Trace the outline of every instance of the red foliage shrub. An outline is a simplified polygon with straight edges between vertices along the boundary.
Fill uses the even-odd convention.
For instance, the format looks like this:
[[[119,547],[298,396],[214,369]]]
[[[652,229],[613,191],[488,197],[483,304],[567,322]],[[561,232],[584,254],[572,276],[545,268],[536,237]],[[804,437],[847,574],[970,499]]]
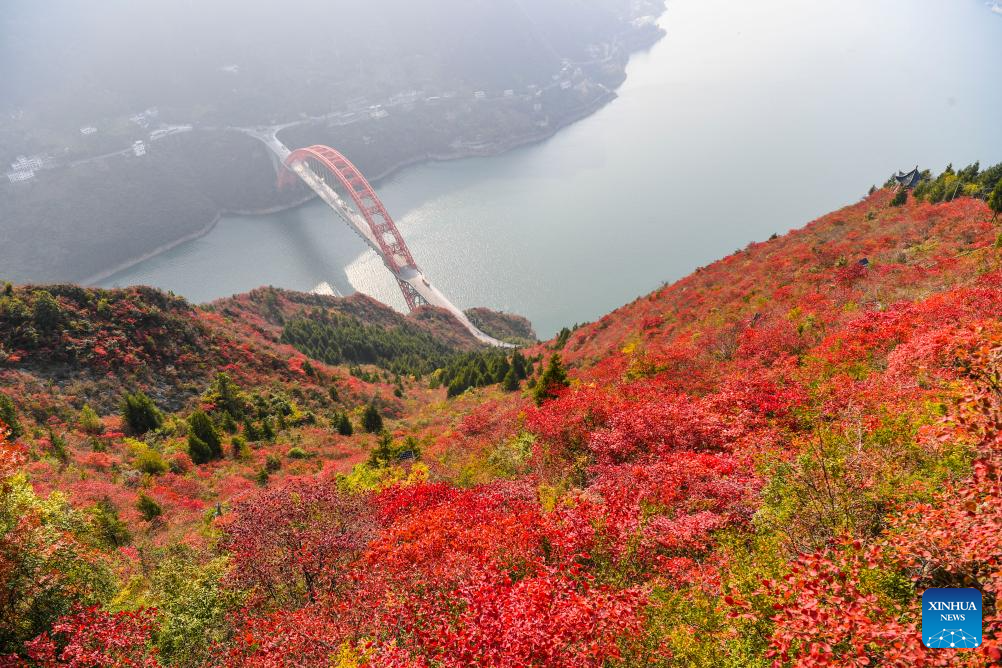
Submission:
[[[341,491],[332,483],[304,479],[290,480],[281,486],[253,494],[235,503],[232,515],[223,524],[225,548],[232,553],[234,561],[234,580],[238,586],[253,590],[257,596],[274,604],[283,605],[316,601],[320,596],[329,594],[342,585],[342,569],[353,561],[367,545],[373,529],[365,499]]]
[[[28,654],[36,666],[45,667],[87,668],[104,667],[129,668],[158,666],[155,650],[150,647],[150,634],[154,624],[155,612],[148,610],[112,614],[91,606],[61,618],[53,627],[51,631],[40,636],[28,644]]]

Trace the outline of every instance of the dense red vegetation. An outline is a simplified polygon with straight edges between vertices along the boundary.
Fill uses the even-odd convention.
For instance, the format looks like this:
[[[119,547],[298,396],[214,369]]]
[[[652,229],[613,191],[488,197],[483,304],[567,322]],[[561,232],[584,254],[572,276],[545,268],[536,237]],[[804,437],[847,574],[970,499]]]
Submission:
[[[5,341],[4,391],[13,396],[25,429],[18,445],[0,445],[0,477],[8,507],[30,508],[17,527],[2,526],[0,559],[66,583],[57,615],[19,601],[19,615],[36,614],[40,624],[3,632],[4,646],[41,665],[639,666],[987,665],[1002,659],[1002,624],[997,607],[1002,575],[1002,258],[987,206],[974,199],[888,208],[889,192],[882,191],[788,235],[752,246],[573,332],[558,351],[552,342],[525,351],[530,358],[561,353],[572,381],[538,406],[527,393],[480,388],[448,401],[424,379],[402,379],[396,397],[389,377],[375,369],[369,383],[277,344],[276,325],[294,309],[324,307],[286,293],[238,298],[203,311],[169,303],[158,308],[188,323],[175,340],[156,318],[133,332],[103,320],[93,343],[80,344],[58,327],[36,347]],[[76,414],[87,394],[68,381],[45,385],[52,368],[102,369],[94,346],[141,359],[134,386],[155,388],[162,370],[192,369],[163,408],[205,411],[222,426],[227,411],[277,423],[275,437],[242,442],[244,422],[224,437],[225,458],[195,467],[184,452],[185,426],[176,419],[143,439],[128,439],[109,409],[96,430]],[[984,592],[984,644],[976,650],[926,650],[919,637],[921,592],[932,586],[974,586]],[[388,433],[339,435],[335,415],[359,416],[371,400],[380,406]],[[61,307],[82,319],[95,298],[130,302],[124,293],[52,292]],[[233,397],[209,386],[220,369],[230,374],[242,393]],[[162,347],[143,347],[146,336],[167,338]],[[130,535],[115,534],[108,507]],[[83,580],[73,574],[100,567],[103,573]],[[144,495],[164,511],[150,518]],[[16,289],[25,304],[39,297]]]

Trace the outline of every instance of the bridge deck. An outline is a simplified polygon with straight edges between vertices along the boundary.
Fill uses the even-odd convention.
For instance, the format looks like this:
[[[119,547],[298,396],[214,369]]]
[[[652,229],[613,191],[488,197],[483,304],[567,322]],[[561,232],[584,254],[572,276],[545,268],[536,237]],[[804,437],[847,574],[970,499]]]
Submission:
[[[412,267],[405,267],[398,269],[385,257],[378,242],[366,221],[342,199],[335,189],[330,186],[304,162],[297,162],[292,165],[293,171],[326,203],[339,218],[358,234],[367,245],[383,259],[384,264],[397,279],[407,284],[428,304],[447,310],[475,338],[482,343],[493,346],[510,348],[514,346],[491,337],[475,326],[461,309],[452,303],[443,293],[433,286],[427,278],[419,269]],[[284,163],[292,152],[272,133],[248,133],[265,143]]]

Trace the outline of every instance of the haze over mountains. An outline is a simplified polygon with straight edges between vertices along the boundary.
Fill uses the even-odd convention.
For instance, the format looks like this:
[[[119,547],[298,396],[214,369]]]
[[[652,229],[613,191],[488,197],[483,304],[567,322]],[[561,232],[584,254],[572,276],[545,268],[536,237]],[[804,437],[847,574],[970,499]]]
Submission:
[[[492,154],[547,136],[612,99],[632,48],[654,42],[662,33],[649,19],[663,10],[663,2],[614,0],[584,3],[566,0],[483,2],[303,2],[290,10],[281,3],[61,2],[40,4],[17,0],[0,18],[0,43],[4,53],[0,101],[0,161],[11,165],[10,178],[0,183],[8,242],[0,248],[6,276],[21,281],[88,280],[207,230],[223,211],[258,212],[300,204],[309,193],[296,187],[280,193],[270,155],[260,143],[232,127],[297,123],[281,137],[291,145],[338,144],[372,179],[426,158]]]

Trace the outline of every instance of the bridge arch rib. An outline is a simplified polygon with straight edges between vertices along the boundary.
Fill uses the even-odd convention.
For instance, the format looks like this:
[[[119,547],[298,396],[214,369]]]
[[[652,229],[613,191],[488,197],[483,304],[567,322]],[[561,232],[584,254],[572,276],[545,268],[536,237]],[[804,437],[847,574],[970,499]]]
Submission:
[[[319,178],[333,191],[336,182],[345,191],[357,209],[356,213],[363,219],[372,236],[363,234],[371,244],[375,245],[386,266],[395,276],[410,310],[428,302],[408,281],[401,277],[420,275],[420,270],[393,220],[371,185],[354,164],[337,150],[321,144],[293,150],[285,160],[286,165],[292,168],[305,165],[315,177]]]

